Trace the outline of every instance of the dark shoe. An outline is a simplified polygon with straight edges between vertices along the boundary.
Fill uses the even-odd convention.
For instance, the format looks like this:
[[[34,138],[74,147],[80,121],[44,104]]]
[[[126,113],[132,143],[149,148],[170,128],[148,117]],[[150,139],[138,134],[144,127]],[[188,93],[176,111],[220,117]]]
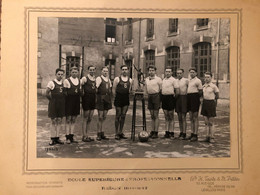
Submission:
[[[169,131],[165,131],[164,139],[165,138],[170,138],[171,136]]]
[[[179,137],[179,139],[183,136],[183,132],[180,132],[178,139]]]
[[[191,140],[191,139],[194,135],[192,132],[190,136],[185,139],[190,140]]]
[[[109,140],[109,138],[107,138],[104,134],[104,132],[101,132],[101,139],[105,140]]]
[[[55,139],[56,138],[51,138],[51,141],[49,143],[50,146],[52,146],[56,144]]]
[[[58,138],[60,137],[56,137],[55,140],[56,144],[60,144],[63,145],[65,143],[63,142]]]
[[[70,139],[71,143],[79,143],[75,140],[74,140],[73,136],[74,138],[74,134],[70,134]]]
[[[189,140],[192,142],[198,141],[198,138],[196,134],[193,134],[193,137]]]
[[[154,136],[155,131],[151,131],[149,135],[150,138],[152,138],[153,134]]]
[[[97,141],[101,141],[103,139],[101,137],[101,133],[97,133],[97,138],[96,139]]]
[[[203,142],[210,142],[210,137],[207,136],[206,138],[201,141]]]
[[[174,132],[169,132],[171,138],[174,138]]]
[[[66,143],[69,144],[71,143],[70,136],[71,135],[65,135],[66,139]]]
[[[120,135],[118,134],[116,134],[115,137],[116,140],[120,140]]]
[[[91,142],[95,140],[93,139],[92,138],[83,136],[82,139],[83,142]]]
[[[122,133],[118,135],[121,137],[119,138],[123,139],[127,139],[127,137]]]
[[[182,136],[178,139],[182,140],[185,140],[186,138],[186,133],[182,133]]]
[[[154,139],[158,138],[158,132],[154,131],[154,133],[152,137],[150,138]]]

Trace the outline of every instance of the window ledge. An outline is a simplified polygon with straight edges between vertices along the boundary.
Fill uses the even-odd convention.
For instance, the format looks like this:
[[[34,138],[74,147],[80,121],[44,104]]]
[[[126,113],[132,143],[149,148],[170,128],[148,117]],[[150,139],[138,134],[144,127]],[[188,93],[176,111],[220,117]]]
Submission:
[[[211,23],[208,23],[208,25],[202,26],[199,27],[198,25],[194,25],[194,31],[200,31],[207,30],[211,28]]]
[[[133,43],[133,38],[131,41],[127,40],[129,41],[125,41],[125,45],[132,45]]]
[[[167,37],[171,37],[176,36],[180,34],[180,30],[178,28],[177,32],[173,32],[167,31]]]
[[[119,44],[119,42],[118,41],[114,42],[108,42],[104,41],[104,44],[107,45],[113,45],[118,46]]]
[[[153,41],[155,39],[155,35],[154,33],[152,37],[146,37],[145,35],[145,38],[144,38],[146,42]]]

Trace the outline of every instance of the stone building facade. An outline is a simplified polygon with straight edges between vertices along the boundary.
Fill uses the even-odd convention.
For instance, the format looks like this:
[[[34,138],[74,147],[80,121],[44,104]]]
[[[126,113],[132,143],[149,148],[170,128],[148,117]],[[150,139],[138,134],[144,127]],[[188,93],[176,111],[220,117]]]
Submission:
[[[214,76],[213,81],[220,87],[220,98],[229,98],[229,56],[230,20],[222,18],[193,18],[191,19],[183,18],[84,18],[39,18],[38,29],[38,85],[39,91],[43,91],[49,80],[54,78],[54,73],[56,68],[61,67],[66,71],[66,77],[70,67],[75,65],[79,67],[81,71],[81,76],[85,74],[88,66],[92,64],[97,67],[97,74],[100,74],[101,66],[109,66],[111,80],[120,74],[120,65],[127,64],[130,68],[130,76],[135,79],[134,89],[137,87],[137,78],[136,69],[141,68],[145,76],[147,76],[147,66],[153,63],[157,68],[157,76],[164,77],[164,69],[167,65],[172,67],[175,75],[177,68],[183,68],[185,72],[185,77],[188,77],[188,69],[194,65],[198,70],[198,75],[203,81],[203,73],[210,70]]]

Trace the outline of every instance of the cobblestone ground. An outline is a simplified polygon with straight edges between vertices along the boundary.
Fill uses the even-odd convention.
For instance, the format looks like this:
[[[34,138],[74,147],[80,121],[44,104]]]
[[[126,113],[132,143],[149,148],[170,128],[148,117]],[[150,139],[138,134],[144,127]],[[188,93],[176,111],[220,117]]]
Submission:
[[[37,157],[40,158],[170,158],[203,157],[230,157],[230,142],[229,109],[229,105],[228,101],[219,101],[217,109],[217,117],[215,121],[215,143],[208,143],[200,141],[206,136],[204,125],[203,118],[199,117],[199,142],[189,142],[188,140],[168,139],[163,139],[164,131],[164,117],[162,109],[159,114],[160,122],[158,139],[151,139],[146,143],[139,142],[137,136],[136,137],[135,141],[130,140],[132,115],[132,101],[130,104],[127,114],[124,129],[124,133],[129,139],[119,141],[114,139],[114,127],[115,109],[109,110],[107,118],[104,125],[104,131],[106,136],[111,139],[105,141],[83,142],[81,140],[82,115],[78,117],[75,127],[75,136],[79,143],[77,144],[70,144],[49,146],[51,121],[47,116],[48,100],[42,96],[38,96],[37,109]],[[95,110],[93,119],[91,123],[91,128],[88,135],[96,139],[96,133],[97,111]],[[141,107],[140,106],[141,102],[138,102],[137,115],[137,123],[140,124],[142,123]],[[151,121],[149,111],[146,109],[147,123],[147,130],[150,131],[151,127]],[[179,127],[176,112],[175,114],[175,135],[178,136],[179,132]],[[187,134],[190,135],[190,122],[187,114]],[[65,141],[65,131],[63,126],[63,129],[60,133],[61,140]],[[136,134],[142,130],[140,129],[136,129]]]

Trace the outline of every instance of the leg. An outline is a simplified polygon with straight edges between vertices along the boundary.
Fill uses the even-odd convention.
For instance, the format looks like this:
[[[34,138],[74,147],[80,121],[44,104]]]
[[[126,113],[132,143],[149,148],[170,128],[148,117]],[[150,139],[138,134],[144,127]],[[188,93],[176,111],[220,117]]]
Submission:
[[[183,122],[182,113],[178,113],[180,112],[176,113],[178,114],[178,119],[179,123],[180,133],[183,133],[184,129],[183,131]]]
[[[72,116],[71,119],[71,125],[70,134],[74,134],[75,124],[77,116]]]
[[[168,110],[163,110],[165,118],[165,129],[168,133],[169,129],[169,123],[168,114]]]
[[[57,123],[56,118],[52,118],[51,121],[51,125],[50,134],[51,140],[49,144],[50,145],[55,145],[56,144],[55,140],[56,138],[57,127]]]
[[[214,117],[210,117],[208,118],[209,124],[209,136],[212,138],[214,138]]]
[[[159,110],[154,110],[154,122],[155,126],[154,124],[154,129],[157,133],[158,132],[159,124],[159,119],[158,114],[159,116]]]
[[[191,132],[194,133],[194,125],[193,116],[193,112],[190,111],[189,113],[191,126]]]
[[[150,111],[151,119],[152,120],[151,123],[152,127],[152,131],[155,131],[155,127],[154,116],[154,110],[148,110]]]
[[[123,130],[124,125],[127,111],[128,110],[128,106],[125,106],[121,108],[121,114],[120,125],[120,129],[119,134],[120,132],[121,138],[125,138],[127,137],[124,137]]]
[[[115,134],[118,135],[119,133],[119,127],[121,116],[121,107],[116,107],[116,111],[115,122]]]
[[[104,110],[102,114],[103,114],[102,117],[103,118],[101,127],[103,127],[103,124],[106,119],[106,115],[107,117],[108,110]],[[102,130],[101,128],[101,139],[107,140],[109,139],[105,136],[103,131]]]
[[[169,131],[173,130],[171,131],[174,132],[174,125],[175,127],[174,120],[174,110],[170,110],[169,112],[168,110],[168,114],[169,126]]]
[[[193,114],[194,128],[194,133],[197,134],[198,134],[198,112],[194,112]]]
[[[87,124],[88,116],[90,111],[89,110],[85,110],[87,111],[84,111],[83,115],[82,128],[82,133],[83,137],[86,137],[87,131]]]
[[[66,126],[65,124],[66,135],[69,135],[71,130],[71,116],[66,116]]]

